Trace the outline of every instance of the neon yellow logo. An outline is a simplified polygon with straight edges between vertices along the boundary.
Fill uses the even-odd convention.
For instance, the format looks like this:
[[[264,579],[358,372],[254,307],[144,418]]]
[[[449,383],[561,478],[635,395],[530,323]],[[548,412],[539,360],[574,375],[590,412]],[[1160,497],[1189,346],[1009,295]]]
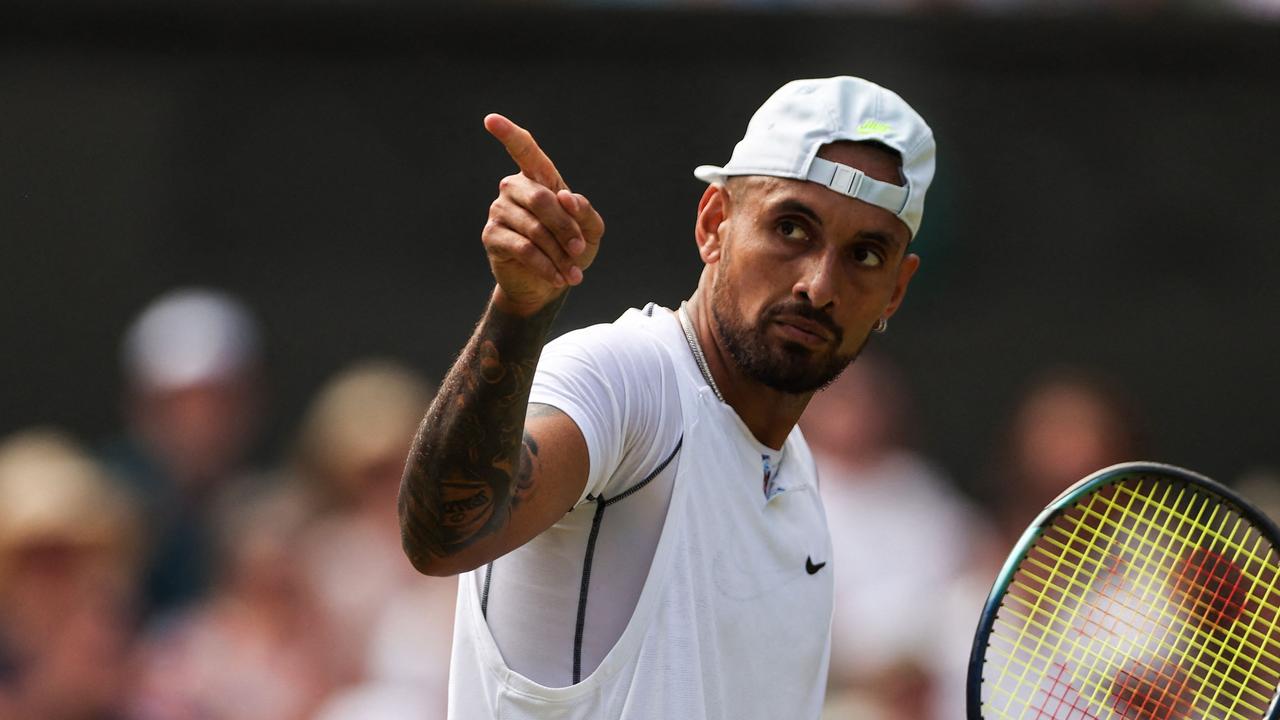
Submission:
[[[866,120],[857,127],[857,132],[866,134],[887,133],[891,131],[891,127],[883,122],[872,120]]]

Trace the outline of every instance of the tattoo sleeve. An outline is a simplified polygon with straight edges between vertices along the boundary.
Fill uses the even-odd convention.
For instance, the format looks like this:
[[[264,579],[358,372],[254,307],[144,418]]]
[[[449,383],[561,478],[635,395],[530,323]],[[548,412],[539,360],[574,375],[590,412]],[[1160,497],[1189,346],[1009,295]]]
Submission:
[[[535,368],[547,334],[564,298],[565,294],[532,316],[519,317],[499,311],[492,303],[457,361],[449,372],[417,432],[400,487],[398,508],[404,550],[415,567],[421,570],[437,559],[450,557],[505,526],[513,510],[534,491],[532,480],[539,450],[536,441],[524,431],[528,399]]]

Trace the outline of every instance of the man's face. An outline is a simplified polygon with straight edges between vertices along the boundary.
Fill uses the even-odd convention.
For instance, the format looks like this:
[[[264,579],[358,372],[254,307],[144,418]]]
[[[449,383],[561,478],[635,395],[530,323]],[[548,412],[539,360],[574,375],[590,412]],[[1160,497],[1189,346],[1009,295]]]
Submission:
[[[905,252],[911,235],[904,223],[888,211],[834,192],[812,182],[753,176],[730,180],[724,216],[717,230],[720,254],[715,269],[711,295],[712,317],[722,344],[747,375],[773,389],[794,394],[810,393],[833,381],[861,350],[877,320],[895,311],[919,259]],[[900,184],[898,159],[891,152],[865,144],[837,143],[823,147],[819,156],[857,168],[876,179]]]

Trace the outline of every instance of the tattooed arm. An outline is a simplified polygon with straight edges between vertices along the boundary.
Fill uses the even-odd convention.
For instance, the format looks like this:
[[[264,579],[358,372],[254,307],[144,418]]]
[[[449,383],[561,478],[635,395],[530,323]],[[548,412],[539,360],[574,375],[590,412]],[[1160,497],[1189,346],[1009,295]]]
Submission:
[[[428,411],[416,437],[401,486],[399,509],[404,550],[416,568],[428,574],[451,574],[475,568],[519,546],[555,522],[576,501],[585,485],[588,467],[586,443],[576,425],[565,415],[551,406],[527,404],[536,363],[552,319],[563,302],[563,296],[527,318],[507,313],[492,303]]]
[[[585,439],[575,423],[565,414],[546,405],[527,406],[537,361],[554,317],[563,303],[569,285],[577,285],[597,252],[604,225],[585,197],[568,191],[554,166],[526,131],[500,116],[488,116],[485,127],[502,142],[522,172],[503,179],[482,236],[497,286],[481,322],[446,378],[419,429],[402,480],[398,503],[403,548],[416,569],[427,574],[446,575],[473,569],[523,544],[550,526],[571,507],[585,487],[589,460]]]

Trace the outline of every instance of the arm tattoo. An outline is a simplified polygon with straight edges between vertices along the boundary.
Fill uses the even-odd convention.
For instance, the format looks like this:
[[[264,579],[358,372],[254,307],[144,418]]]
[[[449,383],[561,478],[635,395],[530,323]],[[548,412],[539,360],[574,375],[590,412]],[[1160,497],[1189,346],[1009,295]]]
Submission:
[[[476,331],[446,377],[417,432],[401,484],[398,505],[404,551],[419,569],[432,559],[452,556],[505,526],[513,510],[534,491],[533,478],[538,461],[538,444],[524,429],[527,408],[530,418],[550,409],[543,406],[527,407],[535,367],[550,326],[564,300],[564,294],[534,315],[526,318],[509,315],[490,306]]]

